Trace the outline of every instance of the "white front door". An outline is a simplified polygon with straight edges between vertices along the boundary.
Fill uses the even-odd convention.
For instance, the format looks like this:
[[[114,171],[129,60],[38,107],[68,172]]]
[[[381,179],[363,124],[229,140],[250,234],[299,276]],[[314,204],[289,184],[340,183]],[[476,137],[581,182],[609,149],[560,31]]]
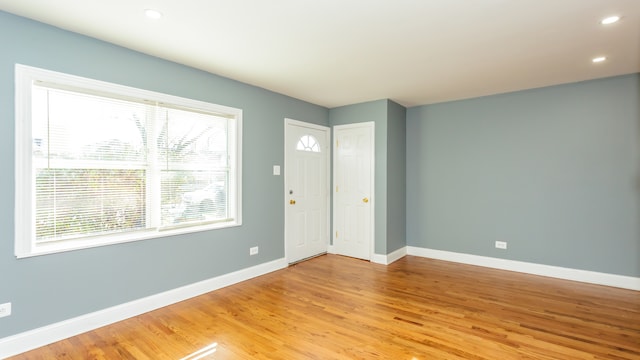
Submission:
[[[373,196],[374,164],[374,122],[368,122],[349,125],[335,126],[334,131],[334,225],[333,241],[334,251],[338,254],[370,260],[374,244],[374,200]]]
[[[285,119],[285,247],[287,262],[292,263],[327,252],[329,236],[328,212],[329,208],[329,128],[289,119]]]

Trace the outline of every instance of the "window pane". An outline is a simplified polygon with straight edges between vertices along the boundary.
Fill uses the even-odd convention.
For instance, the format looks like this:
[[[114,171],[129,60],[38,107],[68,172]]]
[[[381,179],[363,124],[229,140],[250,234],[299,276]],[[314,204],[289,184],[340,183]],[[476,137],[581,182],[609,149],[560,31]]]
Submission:
[[[228,139],[227,128],[229,119],[207,114],[176,109],[163,109],[166,113],[167,119],[160,132],[158,153],[163,171],[161,176],[162,206],[161,226],[168,227],[178,224],[210,222],[227,219],[229,213],[227,204],[229,171],[228,164]]]
[[[33,148],[35,157],[47,158],[54,167],[57,160],[131,161],[143,162],[145,157],[144,146],[145,140],[145,110],[143,105],[129,102],[90,95],[34,86],[32,107],[33,119]]]
[[[227,200],[228,188],[228,173],[223,171],[164,171],[162,175],[162,226],[168,226],[185,223],[196,222],[207,222],[226,219],[229,217]]]
[[[320,148],[316,138],[311,135],[303,135],[298,141],[296,148],[296,149],[301,151],[320,152]]]
[[[36,176],[36,242],[43,242],[83,236],[97,235],[145,228],[145,172],[140,170],[96,169],[38,169]]]
[[[163,124],[157,141],[160,160],[169,169],[182,168],[186,162],[193,167],[201,169],[227,168],[227,127],[228,119],[202,113],[173,109],[165,109],[167,113],[167,119]]]

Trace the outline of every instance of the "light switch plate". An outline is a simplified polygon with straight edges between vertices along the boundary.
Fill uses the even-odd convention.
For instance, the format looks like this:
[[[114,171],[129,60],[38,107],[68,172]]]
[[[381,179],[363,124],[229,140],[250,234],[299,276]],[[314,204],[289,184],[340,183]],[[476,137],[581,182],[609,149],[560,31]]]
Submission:
[[[280,175],[280,166],[276,165],[274,165],[273,168],[273,175]]]

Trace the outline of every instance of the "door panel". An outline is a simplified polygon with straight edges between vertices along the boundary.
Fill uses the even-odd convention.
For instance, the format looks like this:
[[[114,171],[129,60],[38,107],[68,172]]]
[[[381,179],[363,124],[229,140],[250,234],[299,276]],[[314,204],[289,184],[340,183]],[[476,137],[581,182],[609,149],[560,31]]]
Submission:
[[[373,188],[373,123],[362,123],[353,125],[335,126],[334,131],[334,235],[334,244],[336,253],[363,259],[370,260],[373,247],[373,227],[374,221]]]
[[[329,164],[329,128],[303,123],[295,120],[285,119],[285,248],[287,261],[291,263],[326,252],[328,245],[328,226],[329,192],[328,184]]]

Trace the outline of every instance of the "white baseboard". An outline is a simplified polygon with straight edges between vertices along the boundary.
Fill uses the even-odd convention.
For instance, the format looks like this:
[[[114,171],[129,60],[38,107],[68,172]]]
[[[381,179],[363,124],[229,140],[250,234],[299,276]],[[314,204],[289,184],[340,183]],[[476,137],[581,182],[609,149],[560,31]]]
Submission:
[[[107,325],[123,320],[166,306],[228,286],[287,267],[287,260],[283,258],[266,263],[181,287],[88,314],[4,338],[0,339],[0,359],[15,355],[58,341]]]
[[[370,261],[376,263],[386,265],[390,264],[398,260],[406,255],[406,247],[401,248],[395,251],[390,254],[385,255],[377,254],[372,254]],[[336,250],[334,245],[329,245],[327,252],[330,254],[336,254]]]
[[[388,265],[398,260],[407,255],[407,247],[403,247],[387,255],[373,254],[371,261],[372,262],[385,265]]]
[[[407,254],[417,256],[435,259],[455,262],[492,268],[538,275],[588,283],[615,287],[633,290],[640,291],[640,278],[613,274],[604,273],[546,265],[488,257],[459,253],[417,247],[407,246]]]

